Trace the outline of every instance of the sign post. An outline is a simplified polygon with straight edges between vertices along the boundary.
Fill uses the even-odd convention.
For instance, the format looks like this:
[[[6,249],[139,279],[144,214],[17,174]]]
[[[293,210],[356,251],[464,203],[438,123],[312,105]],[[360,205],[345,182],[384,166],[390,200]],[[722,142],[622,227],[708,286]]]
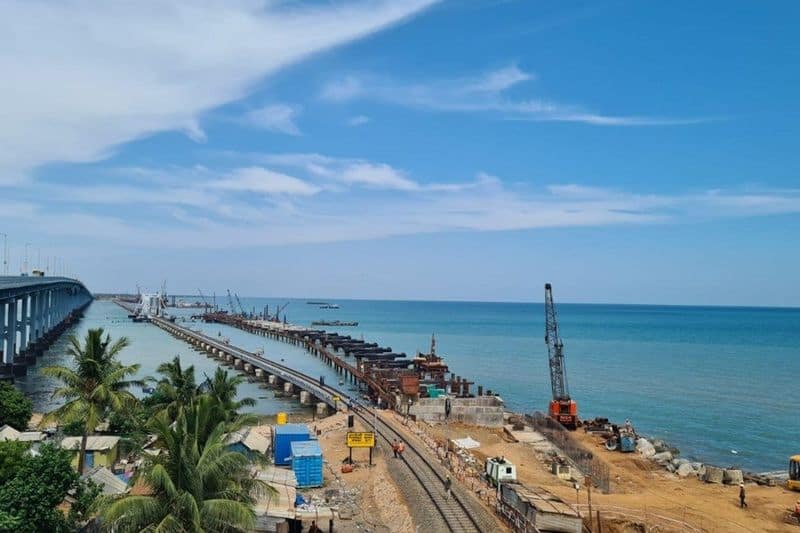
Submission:
[[[375,445],[375,432],[347,432],[346,437],[346,444],[349,449],[349,460],[352,465],[352,448],[369,448],[369,465],[372,466],[372,459],[373,449]]]

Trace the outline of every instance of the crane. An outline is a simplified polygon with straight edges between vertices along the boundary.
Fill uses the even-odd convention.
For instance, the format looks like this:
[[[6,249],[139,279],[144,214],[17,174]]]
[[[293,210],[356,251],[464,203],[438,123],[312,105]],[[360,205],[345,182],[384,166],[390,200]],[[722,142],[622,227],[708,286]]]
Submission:
[[[234,296],[240,312],[241,316],[246,316],[246,313],[243,307],[239,298],[238,293],[234,293]]]
[[[277,306],[277,310],[275,316],[275,320],[279,322],[280,320],[280,316],[281,312],[283,312],[290,303],[291,302],[287,302],[281,306]],[[285,312],[284,314],[284,319],[285,317]]]
[[[552,391],[552,400],[549,406],[549,415],[568,429],[575,429],[579,422],[576,403],[569,394],[564,362],[563,343],[559,334],[556,313],[552,293],[551,283],[545,283],[545,340],[548,350],[550,372]]]
[[[208,311],[211,306],[207,300],[201,289],[198,288],[198,292],[201,299],[203,303],[204,308],[204,312],[208,313]]]
[[[229,289],[227,289],[227,292],[228,302],[231,312],[232,315],[235,315],[237,312],[234,303],[232,295]]]

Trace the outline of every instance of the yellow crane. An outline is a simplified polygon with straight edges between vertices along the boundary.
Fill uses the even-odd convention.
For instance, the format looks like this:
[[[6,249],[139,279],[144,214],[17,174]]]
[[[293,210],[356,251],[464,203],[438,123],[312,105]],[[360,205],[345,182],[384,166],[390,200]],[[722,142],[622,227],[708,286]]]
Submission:
[[[791,457],[790,456],[789,469],[789,477],[787,481],[787,488],[791,490],[800,491],[800,455],[796,455]]]

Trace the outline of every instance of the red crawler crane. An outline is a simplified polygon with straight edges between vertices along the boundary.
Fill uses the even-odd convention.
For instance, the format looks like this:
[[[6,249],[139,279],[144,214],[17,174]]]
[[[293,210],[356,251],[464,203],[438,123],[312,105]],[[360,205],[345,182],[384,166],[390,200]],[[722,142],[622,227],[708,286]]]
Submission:
[[[545,313],[546,317],[545,332],[545,340],[548,349],[550,373],[552,389],[552,400],[549,406],[549,415],[568,429],[576,429],[579,423],[576,402],[570,398],[568,388],[564,363],[563,343],[559,335],[555,307],[553,301],[551,283],[546,283],[545,288]]]

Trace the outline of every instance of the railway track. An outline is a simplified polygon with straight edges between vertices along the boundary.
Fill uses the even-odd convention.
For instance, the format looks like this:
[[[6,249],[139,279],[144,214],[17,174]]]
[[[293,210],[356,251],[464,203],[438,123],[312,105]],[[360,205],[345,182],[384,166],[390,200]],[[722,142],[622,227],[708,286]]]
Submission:
[[[365,409],[374,418],[370,421],[363,411],[354,413],[361,418],[367,427],[374,423],[376,432],[389,446],[393,440],[402,440],[406,446],[406,451],[402,454],[401,459],[428,495],[430,503],[443,520],[450,532],[482,532],[481,528],[469,506],[457,492],[452,489],[450,499],[446,498],[444,486],[445,476],[441,473],[442,468],[423,451],[423,453],[401,433],[382,420],[378,419],[372,410]],[[425,502],[416,502],[422,504]]]
[[[373,408],[360,407],[353,412],[370,428],[374,423],[376,432],[389,447],[393,440],[401,440],[407,445],[401,459],[428,497],[428,502],[422,501],[412,502],[416,505],[427,506],[440,517],[444,525],[453,533],[479,533],[492,530],[482,526],[475,515],[487,513],[479,503],[468,501],[469,496],[460,495],[454,485],[450,498],[446,498],[445,484],[446,472],[434,458],[414,444],[409,442],[406,436],[386,422],[378,418]],[[305,382],[312,391],[322,389],[330,397],[338,396],[343,401],[350,405],[352,399],[345,393],[328,385],[320,385],[317,380],[284,365],[234,346],[220,342],[214,338],[157,318],[153,323],[169,332],[180,331],[198,340],[249,360],[262,362],[265,367],[271,367]]]

